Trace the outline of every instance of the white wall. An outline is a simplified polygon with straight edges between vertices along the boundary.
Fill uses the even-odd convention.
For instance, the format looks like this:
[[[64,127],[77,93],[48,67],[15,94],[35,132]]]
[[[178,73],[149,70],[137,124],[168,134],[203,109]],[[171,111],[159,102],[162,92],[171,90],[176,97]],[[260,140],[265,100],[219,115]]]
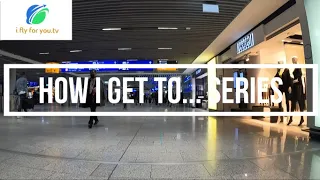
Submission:
[[[286,55],[285,51],[284,46],[281,41],[277,43],[273,43],[268,46],[268,48],[264,48],[259,51],[259,58],[260,56],[259,64],[277,64],[279,60],[280,61],[286,61]],[[276,72],[276,68],[274,69],[263,69],[263,68],[258,71],[257,77],[265,77],[272,78],[275,76]]]

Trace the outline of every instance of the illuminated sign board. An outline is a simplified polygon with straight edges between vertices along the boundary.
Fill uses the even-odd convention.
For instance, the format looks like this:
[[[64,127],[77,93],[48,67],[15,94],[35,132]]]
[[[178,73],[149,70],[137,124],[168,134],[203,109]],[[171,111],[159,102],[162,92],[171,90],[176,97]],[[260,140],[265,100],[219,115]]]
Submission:
[[[157,68],[157,71],[162,72],[173,72],[177,71],[177,68]],[[176,61],[160,60],[159,59],[158,64],[178,64],[178,62]]]
[[[59,74],[60,73],[60,69],[58,68],[46,68],[45,71],[45,73],[52,74]],[[48,63],[45,64],[58,64],[60,63],[52,62],[48,62]]]
[[[254,42],[254,35],[255,34],[251,33],[249,34],[237,42],[237,54],[239,54],[251,48],[255,45]]]
[[[157,68],[157,72],[158,71],[162,72],[160,71],[165,72],[163,71],[167,72],[169,71],[172,72],[177,71],[177,68]]]
[[[132,59],[134,60],[104,60],[88,61],[70,62],[62,62],[62,64],[153,64],[153,60],[136,60]],[[153,69],[151,68],[140,68],[142,69],[136,68],[130,68],[132,69],[124,68],[97,68],[99,69],[94,69],[98,72],[102,72],[119,71],[153,71]],[[72,68],[74,69],[67,68],[63,68],[62,67],[61,72],[65,73],[72,72],[82,72],[86,73],[90,71],[92,69],[86,68]]]

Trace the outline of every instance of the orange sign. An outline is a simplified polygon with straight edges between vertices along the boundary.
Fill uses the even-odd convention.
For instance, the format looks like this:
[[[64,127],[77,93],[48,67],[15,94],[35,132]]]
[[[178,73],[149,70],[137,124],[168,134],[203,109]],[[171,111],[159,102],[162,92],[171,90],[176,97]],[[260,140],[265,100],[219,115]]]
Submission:
[[[164,71],[168,72],[168,71],[172,72],[177,71],[177,68],[157,68],[157,71],[162,71],[162,72]]]
[[[45,73],[52,74],[59,74],[60,73],[60,69],[58,68],[46,68],[45,71]],[[48,63],[45,64],[58,64],[60,63],[52,62],[48,62]]]

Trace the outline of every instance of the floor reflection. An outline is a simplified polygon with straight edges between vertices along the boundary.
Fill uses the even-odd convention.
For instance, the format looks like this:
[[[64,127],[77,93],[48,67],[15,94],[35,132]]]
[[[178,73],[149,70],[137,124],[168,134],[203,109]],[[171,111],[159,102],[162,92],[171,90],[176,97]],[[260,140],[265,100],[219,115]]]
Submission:
[[[26,172],[36,169],[36,173],[45,172],[54,173],[54,178],[61,178],[62,174],[69,174],[71,178],[77,173],[76,169],[81,169],[81,178],[97,179],[99,173],[112,174],[113,171],[123,171],[130,172],[127,178],[145,179],[146,174],[161,173],[169,177],[178,174],[188,173],[191,179],[208,179],[212,178],[221,179],[306,179],[310,178],[319,179],[320,173],[316,171],[320,166],[320,143],[309,138],[308,134],[293,126],[288,127],[282,124],[272,124],[255,120],[234,118],[194,117],[100,117],[100,124],[92,129],[87,129],[88,117],[31,117],[19,119],[1,116],[0,121],[0,179],[6,179],[8,172],[14,172],[10,168],[18,169],[24,167]],[[173,108],[168,111],[182,111],[182,109]],[[150,107],[137,107],[149,111]],[[141,111],[132,106],[132,111]],[[166,108],[159,108],[158,111],[164,111]],[[27,174],[22,174],[26,177],[34,177]],[[192,110],[183,108],[183,112]]]

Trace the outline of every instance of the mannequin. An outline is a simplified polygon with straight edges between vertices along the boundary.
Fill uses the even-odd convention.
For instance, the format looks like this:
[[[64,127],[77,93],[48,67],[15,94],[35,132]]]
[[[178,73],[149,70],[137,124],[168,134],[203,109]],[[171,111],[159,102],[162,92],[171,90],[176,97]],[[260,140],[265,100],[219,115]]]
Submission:
[[[293,80],[289,89],[289,92],[291,92],[291,100],[292,104],[291,107],[291,111],[294,112],[296,108],[296,104],[299,103],[299,108],[301,113],[302,112],[304,111],[304,106],[303,89],[302,72],[301,68],[295,68],[293,72]],[[297,57],[293,57],[292,59],[292,63],[295,64],[297,64],[298,59]],[[301,116],[300,122],[298,126],[300,126],[302,125],[304,121],[303,116]],[[289,126],[292,122],[292,116],[290,116],[290,120],[289,120],[288,124]]]
[[[279,85],[279,89],[285,96],[286,108],[287,112],[290,112],[290,102],[289,104],[290,98],[289,88],[291,85],[292,78],[291,80],[291,78],[289,69],[285,68],[286,69],[277,69],[277,73],[276,73],[275,77],[278,77],[282,79],[283,83],[283,85]],[[283,109],[282,104],[282,102],[279,103],[279,108],[282,109]],[[279,60],[278,64],[282,64],[284,62],[280,61]],[[281,117],[281,121],[279,122],[283,122],[283,117]]]

